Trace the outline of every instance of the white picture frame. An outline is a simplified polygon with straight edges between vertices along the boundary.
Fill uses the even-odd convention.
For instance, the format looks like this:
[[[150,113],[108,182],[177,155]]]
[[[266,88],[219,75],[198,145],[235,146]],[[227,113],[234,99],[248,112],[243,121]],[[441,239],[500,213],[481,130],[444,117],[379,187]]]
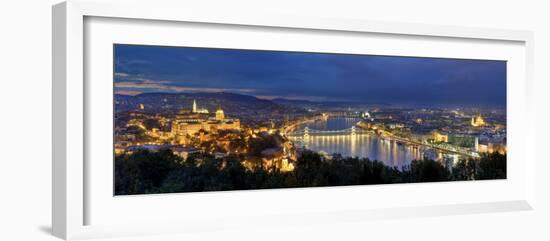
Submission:
[[[87,133],[86,124],[89,113],[86,88],[91,88],[85,83],[87,63],[85,30],[85,19],[98,18],[108,18],[157,22],[157,25],[167,22],[223,25],[225,29],[249,26],[258,29],[299,30],[303,32],[314,31],[328,32],[381,34],[405,38],[413,36],[434,39],[451,39],[461,41],[503,42],[520,46],[519,54],[516,49],[513,56],[520,56],[521,60],[513,82],[512,94],[517,97],[511,105],[516,132],[511,131],[511,136],[523,158],[519,165],[523,168],[510,195],[497,195],[492,199],[478,198],[471,196],[463,200],[427,203],[414,202],[410,205],[403,206],[399,204],[362,209],[352,205],[347,209],[312,207],[308,211],[292,210],[278,214],[277,209],[268,210],[260,216],[255,216],[250,213],[239,215],[229,212],[221,215],[236,222],[263,223],[272,223],[284,220],[296,224],[307,222],[317,223],[404,217],[415,217],[520,210],[529,210],[533,208],[534,198],[534,174],[535,170],[534,143],[531,103],[533,63],[533,35],[530,31],[509,30],[383,22],[343,19],[324,19],[260,14],[240,15],[209,15],[206,10],[192,9],[181,3],[170,1],[157,1],[148,3],[127,1],[98,2],[94,1],[72,0],[53,6],[53,117],[52,218],[53,234],[64,239],[76,239],[217,229],[234,225],[224,221],[211,221],[220,217],[213,215],[202,220],[187,223],[186,229],[178,225],[173,225],[174,221],[183,222],[174,216],[163,220],[154,214],[161,209],[150,208],[150,212],[145,212],[148,219],[156,220],[157,226],[146,223],[139,227],[140,218],[134,223],[120,224],[116,222],[102,224],[90,223],[89,216],[101,209],[113,211],[105,206],[90,209],[89,203],[93,192],[86,174],[91,164],[85,161],[88,150],[85,141]],[[218,194],[161,195],[145,199],[129,205],[164,205],[165,211],[177,204],[166,200],[187,198],[194,199],[198,203],[223,199],[236,202],[244,199],[255,198],[262,200],[284,195],[303,195],[299,197],[322,195],[324,188],[312,190],[296,190],[229,192]],[[329,188],[333,194],[361,196],[363,192],[382,192],[390,187],[383,185],[365,189],[350,187]],[[509,187],[507,183],[480,183],[465,184],[483,186],[479,191],[495,188],[505,189]],[[417,192],[436,190],[442,187],[420,184],[413,187]],[[198,214],[191,213],[191,218],[198,218]],[[394,191],[398,191],[404,187],[400,186]],[[133,197],[124,197],[127,201]]]

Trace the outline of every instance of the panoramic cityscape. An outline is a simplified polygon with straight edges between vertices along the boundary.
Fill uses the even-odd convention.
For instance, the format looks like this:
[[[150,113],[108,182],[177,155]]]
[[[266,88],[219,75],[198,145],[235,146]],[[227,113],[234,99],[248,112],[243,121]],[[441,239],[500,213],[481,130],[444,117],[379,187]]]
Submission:
[[[335,186],[450,181],[468,181],[506,178],[506,62],[500,61],[320,53],[132,45],[114,44],[114,137],[115,195]]]

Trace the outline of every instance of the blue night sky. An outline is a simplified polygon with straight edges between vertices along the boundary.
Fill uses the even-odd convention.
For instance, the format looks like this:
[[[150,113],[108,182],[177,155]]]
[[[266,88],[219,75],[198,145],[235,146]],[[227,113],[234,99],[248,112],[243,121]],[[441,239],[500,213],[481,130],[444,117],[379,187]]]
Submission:
[[[266,99],[280,98],[319,101],[350,101],[354,102],[423,105],[448,105],[469,107],[484,106],[506,106],[506,61],[449,59],[313,53],[219,49],[125,45],[116,44],[114,48],[115,58],[115,93],[132,95],[147,92],[228,92],[251,95]]]

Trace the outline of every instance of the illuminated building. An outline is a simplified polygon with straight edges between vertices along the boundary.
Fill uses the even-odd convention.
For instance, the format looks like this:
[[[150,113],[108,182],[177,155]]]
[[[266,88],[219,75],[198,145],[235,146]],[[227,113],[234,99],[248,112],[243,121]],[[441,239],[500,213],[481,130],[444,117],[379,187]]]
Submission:
[[[507,153],[507,149],[505,144],[503,143],[489,143],[489,144],[488,148],[490,153],[497,152],[500,154],[504,154],[503,155]]]
[[[294,170],[295,168],[293,163],[290,163],[288,158],[289,156],[289,152],[287,152],[287,150],[286,146],[283,146],[283,157],[281,161],[280,170],[280,171],[285,172],[289,172]]]
[[[289,163],[289,162],[288,158],[283,158],[281,162],[280,172],[289,172],[294,170],[295,168],[293,163]]]
[[[486,144],[478,144],[478,146],[477,151],[481,153],[485,153],[489,152],[488,149],[488,145]]]
[[[363,118],[370,119],[371,117],[370,113],[368,112],[363,112],[362,115]]]
[[[499,154],[503,154],[503,155],[507,153],[507,148],[505,144],[503,143],[486,143],[482,144],[479,144],[479,146],[478,151],[481,153],[491,153],[498,152]]]
[[[436,131],[433,131],[432,134],[432,139],[436,142],[448,142],[448,135],[446,134],[440,133]]]
[[[196,101],[193,101],[193,114],[185,114],[185,112],[180,112],[180,115],[177,116],[177,119],[172,122],[171,134],[176,137],[181,136],[194,135],[202,130],[210,132],[215,132],[219,130],[240,130],[240,120],[238,119],[226,118],[223,109],[219,108],[216,112],[214,118],[210,117],[206,115],[197,115],[196,113],[204,113],[205,109],[199,109],[197,106]]]
[[[192,112],[194,113],[198,113],[207,114],[209,113],[207,109],[205,108],[199,108],[197,105],[196,100],[193,100],[193,107]]]
[[[405,127],[404,124],[400,123],[392,123],[388,125],[390,129],[403,128]]]
[[[480,127],[485,125],[485,122],[481,115],[476,115],[478,116],[472,117],[471,121],[471,125],[474,127]]]
[[[201,151],[202,150],[191,147],[187,147],[175,146],[171,148],[170,148],[174,154],[179,156],[186,160],[190,154],[200,153]]]
[[[216,111],[215,115],[215,119],[219,121],[223,121],[225,117],[224,115],[224,111],[220,108],[222,107],[218,107],[218,109]]]

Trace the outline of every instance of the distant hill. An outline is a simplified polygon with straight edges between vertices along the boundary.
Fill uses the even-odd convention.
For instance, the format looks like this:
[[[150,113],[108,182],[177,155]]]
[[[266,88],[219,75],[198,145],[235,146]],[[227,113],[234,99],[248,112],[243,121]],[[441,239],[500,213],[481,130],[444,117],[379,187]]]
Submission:
[[[186,109],[191,109],[192,107],[193,100],[195,100],[200,108],[206,108],[211,112],[215,111],[218,107],[222,107],[227,112],[239,111],[245,109],[259,109],[270,110],[280,108],[278,104],[270,100],[260,99],[253,96],[232,93],[222,92],[215,93],[143,93],[135,96],[115,94],[116,107],[116,111],[122,111],[136,109],[141,103],[148,109],[169,109],[173,110]]]
[[[309,101],[307,100],[297,100],[289,99],[279,98],[275,98],[277,99],[273,99],[272,101],[279,104],[289,104],[294,105],[299,104],[304,105],[311,105],[318,104],[318,102]]]
[[[329,108],[327,109],[334,108],[363,107],[368,108],[366,107],[381,106],[389,106],[389,103],[377,102],[371,102],[367,103],[350,101],[319,101],[299,100],[279,98],[271,100],[280,105],[304,108],[308,108],[312,107],[317,108]]]

